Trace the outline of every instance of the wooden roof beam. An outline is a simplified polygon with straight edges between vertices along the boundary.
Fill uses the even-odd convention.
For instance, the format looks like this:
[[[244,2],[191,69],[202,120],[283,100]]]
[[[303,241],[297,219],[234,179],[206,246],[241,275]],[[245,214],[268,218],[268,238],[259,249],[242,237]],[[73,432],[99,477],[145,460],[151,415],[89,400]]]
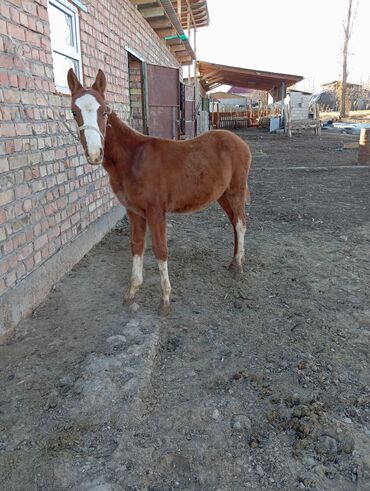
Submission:
[[[178,44],[176,45],[169,45],[170,50],[174,53],[182,51],[185,53],[186,53],[186,50],[182,44]]]
[[[223,85],[222,83],[216,83],[211,85],[207,88],[207,92],[209,90],[212,90],[219,87]]]
[[[248,75],[262,77],[266,76],[269,79],[278,79],[283,81],[286,80],[296,80],[297,76],[286,74],[281,74],[277,73],[246,69],[235,67],[224,66],[220,66],[218,69],[221,71],[229,72],[246,76]]]
[[[211,73],[209,74],[203,76],[205,77],[201,77],[201,80],[205,80],[203,81],[208,82],[210,80],[217,80],[224,77],[219,73]]]
[[[157,35],[161,38],[164,38],[168,36],[176,35],[176,32],[174,28],[156,28],[155,31]]]
[[[130,0],[132,1],[130,2],[139,7],[142,6],[148,6],[157,5],[157,1],[155,0]]]
[[[208,73],[204,73],[203,75],[201,75],[200,79],[203,80],[209,77],[213,77],[212,76],[217,74],[219,73],[218,70],[214,70]]]
[[[192,65],[193,61],[190,57],[177,57],[178,60],[182,67],[183,66],[187,66]]]
[[[156,7],[140,8],[140,12],[146,20],[153,18],[160,17],[164,17],[165,13],[162,7]]]
[[[152,28],[156,31],[158,29],[164,29],[171,28],[173,27],[171,22],[166,18],[161,19],[159,18],[155,19],[147,19],[147,20]]]
[[[209,77],[207,77],[201,80],[204,80],[204,82],[209,84],[211,83],[215,83],[213,82],[223,80],[223,78],[219,76],[213,75],[215,76]]]
[[[209,17],[207,5],[206,0],[200,0],[196,1],[190,0],[172,0],[172,3],[176,5],[179,18],[182,25],[184,29],[187,28],[187,12],[189,8],[191,9],[192,21],[195,28],[198,28],[209,24]],[[180,3],[181,5],[181,10],[180,7]]]
[[[194,30],[195,28],[196,30],[196,24],[194,18],[193,12],[191,7],[190,4],[189,0],[186,0],[187,8],[188,6],[188,11],[192,20]]]

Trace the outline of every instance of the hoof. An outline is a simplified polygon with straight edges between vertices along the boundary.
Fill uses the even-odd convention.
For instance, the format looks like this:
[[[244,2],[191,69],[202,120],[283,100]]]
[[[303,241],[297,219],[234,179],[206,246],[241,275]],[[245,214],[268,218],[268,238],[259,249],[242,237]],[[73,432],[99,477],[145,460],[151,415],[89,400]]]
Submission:
[[[161,301],[158,310],[159,315],[163,316],[167,316],[169,314],[170,310],[170,303],[168,302],[164,302],[162,299]]]
[[[242,266],[235,261],[234,260],[230,263],[229,268],[229,270],[232,272],[234,279],[240,279],[243,273],[243,269]]]
[[[128,293],[126,293],[123,298],[123,305],[129,306],[134,302],[134,298],[129,296]]]

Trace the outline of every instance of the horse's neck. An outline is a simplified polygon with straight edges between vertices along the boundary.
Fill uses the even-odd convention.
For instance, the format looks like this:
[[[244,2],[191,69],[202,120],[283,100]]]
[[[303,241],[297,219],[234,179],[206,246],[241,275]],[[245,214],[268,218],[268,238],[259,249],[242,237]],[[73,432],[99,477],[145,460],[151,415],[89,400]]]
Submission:
[[[105,140],[105,157],[109,162],[111,164],[129,165],[132,160],[133,155],[140,142],[142,135],[132,129],[126,124],[119,119],[117,115],[113,112],[108,118]]]

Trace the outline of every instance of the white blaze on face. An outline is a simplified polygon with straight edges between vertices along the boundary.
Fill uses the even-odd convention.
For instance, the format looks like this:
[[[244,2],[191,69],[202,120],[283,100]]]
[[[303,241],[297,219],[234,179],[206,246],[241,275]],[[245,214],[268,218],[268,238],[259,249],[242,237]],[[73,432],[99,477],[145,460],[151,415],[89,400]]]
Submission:
[[[87,146],[87,152],[89,159],[93,162],[98,162],[101,160],[102,150],[102,141],[100,135],[100,129],[98,125],[98,110],[100,105],[94,96],[90,94],[86,94],[76,99],[75,104],[81,111],[83,121],[83,125],[87,125],[96,128],[97,132],[91,129],[84,129],[84,133]]]

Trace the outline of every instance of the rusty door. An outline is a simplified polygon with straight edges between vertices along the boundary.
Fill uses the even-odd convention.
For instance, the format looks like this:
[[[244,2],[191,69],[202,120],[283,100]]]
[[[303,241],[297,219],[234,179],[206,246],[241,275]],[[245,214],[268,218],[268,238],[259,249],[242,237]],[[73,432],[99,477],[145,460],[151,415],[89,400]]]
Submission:
[[[185,135],[186,139],[195,137],[195,87],[191,86],[185,85],[185,102],[184,106],[185,112],[184,110],[185,118]]]
[[[148,131],[149,135],[172,139],[179,139],[179,69],[161,66],[146,64],[146,86]]]

